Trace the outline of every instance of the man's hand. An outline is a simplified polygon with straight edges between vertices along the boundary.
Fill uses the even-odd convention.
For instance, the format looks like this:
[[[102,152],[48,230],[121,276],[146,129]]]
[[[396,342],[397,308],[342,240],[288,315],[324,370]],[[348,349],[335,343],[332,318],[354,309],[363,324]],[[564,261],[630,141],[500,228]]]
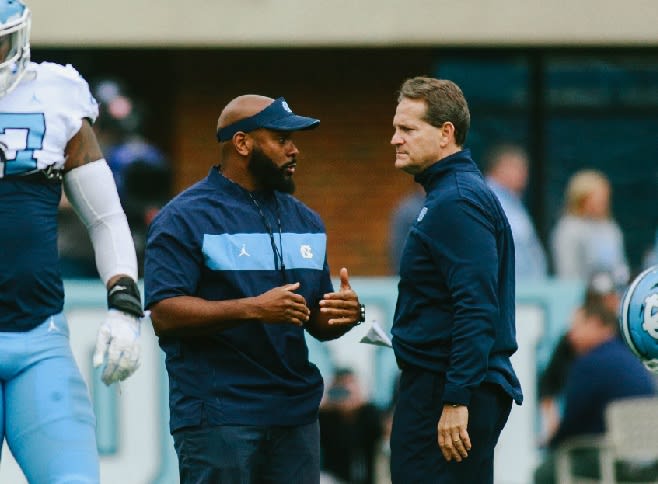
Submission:
[[[453,406],[444,404],[442,413],[438,423],[438,444],[446,461],[454,460],[460,462],[468,456],[468,452],[471,448],[471,443],[469,435],[467,431],[468,417],[468,408],[464,405]]]
[[[350,286],[348,272],[346,268],[341,268],[340,273],[340,281],[341,279],[340,291],[326,294],[320,302],[320,311],[329,317],[328,322],[331,325],[350,325],[359,322],[361,314],[361,310],[357,295]]]
[[[140,346],[139,347],[140,320],[136,317],[115,309],[109,309],[105,322],[99,328],[93,362],[94,367],[98,367],[105,362],[105,367],[102,374],[102,381],[107,385],[123,380],[134,373],[139,366]]]
[[[303,296],[294,292],[300,287],[300,282],[276,287],[254,298],[258,313],[258,319],[264,322],[277,324],[286,323],[294,324],[300,326],[307,322],[310,316],[310,311]]]

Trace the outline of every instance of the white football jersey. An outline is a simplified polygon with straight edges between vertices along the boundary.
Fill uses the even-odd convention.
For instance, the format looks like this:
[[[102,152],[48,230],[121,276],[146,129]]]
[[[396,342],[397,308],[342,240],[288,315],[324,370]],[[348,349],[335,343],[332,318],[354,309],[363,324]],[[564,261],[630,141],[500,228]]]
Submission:
[[[0,98],[0,177],[24,174],[52,166],[56,169],[63,169],[65,161],[65,148],[70,139],[80,130],[83,118],[87,118],[93,123],[98,115],[98,106],[90,91],[87,83],[71,65],[64,65],[45,63],[32,63],[28,65],[26,74],[14,90]]]

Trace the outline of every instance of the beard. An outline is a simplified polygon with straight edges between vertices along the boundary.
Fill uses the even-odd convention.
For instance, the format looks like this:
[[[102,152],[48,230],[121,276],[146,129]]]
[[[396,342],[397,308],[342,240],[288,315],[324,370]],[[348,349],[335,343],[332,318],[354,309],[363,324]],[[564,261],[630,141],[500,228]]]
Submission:
[[[294,159],[291,163],[287,163],[280,167],[275,164],[273,160],[263,153],[259,148],[255,147],[250,158],[247,168],[253,177],[257,185],[266,191],[277,191],[290,194],[294,193],[295,189],[295,184],[291,176],[286,174],[286,169],[289,164],[294,163]]]

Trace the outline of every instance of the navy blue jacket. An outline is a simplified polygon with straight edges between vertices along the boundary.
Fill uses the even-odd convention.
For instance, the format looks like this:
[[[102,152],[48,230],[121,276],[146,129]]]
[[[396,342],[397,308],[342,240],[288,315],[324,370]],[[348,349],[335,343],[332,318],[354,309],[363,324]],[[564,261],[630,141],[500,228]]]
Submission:
[[[553,448],[568,438],[583,435],[600,434],[605,431],[605,409],[611,401],[628,397],[650,395],[655,394],[655,386],[652,376],[639,360],[619,338],[615,338],[598,346],[575,360],[568,373],[564,397],[564,414],[558,430],[550,443]]]
[[[509,358],[517,349],[515,330],[514,246],[510,227],[498,200],[489,188],[466,149],[437,162],[416,176],[416,181],[422,184],[427,194],[425,204],[410,231],[402,254],[398,297],[392,331],[395,354],[400,364],[445,374],[446,380],[443,397],[445,403],[469,404],[473,390],[484,381],[499,384],[519,405],[522,400],[521,388]]]
[[[224,300],[255,296],[287,283],[300,282],[298,293],[302,295],[310,308],[315,308],[324,294],[333,290],[326,258],[326,236],[324,226],[318,215],[292,196],[280,193],[255,194],[260,211],[246,190],[226,178],[213,167],[207,177],[180,194],[162,209],[150,227],[145,256],[145,304],[147,308],[161,300],[178,296],[194,296],[209,300]],[[172,432],[182,427],[209,425],[304,425],[316,420],[323,389],[322,378],[317,368],[309,361],[304,328],[289,324],[268,324],[257,321],[248,321],[238,326],[201,337],[160,336],[159,343],[165,354],[168,373]]]

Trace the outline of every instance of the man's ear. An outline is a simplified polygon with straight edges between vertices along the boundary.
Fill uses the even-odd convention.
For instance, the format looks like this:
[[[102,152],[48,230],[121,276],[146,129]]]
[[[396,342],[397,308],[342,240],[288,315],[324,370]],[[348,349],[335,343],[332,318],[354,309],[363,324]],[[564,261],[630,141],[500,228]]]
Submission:
[[[251,152],[253,143],[252,139],[244,132],[239,131],[233,135],[232,142],[238,154],[242,156],[249,156]]]
[[[448,122],[444,122],[440,129],[441,135],[441,146],[444,147],[450,144],[455,142],[455,127],[451,122],[447,121]]]

